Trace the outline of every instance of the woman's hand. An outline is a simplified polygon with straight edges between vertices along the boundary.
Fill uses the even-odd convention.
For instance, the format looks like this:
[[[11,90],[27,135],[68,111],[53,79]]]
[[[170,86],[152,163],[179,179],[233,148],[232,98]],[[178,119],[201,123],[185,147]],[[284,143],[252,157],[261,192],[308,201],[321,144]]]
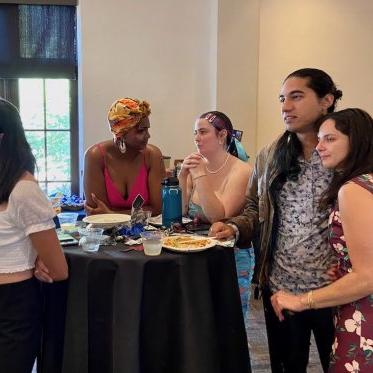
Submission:
[[[96,205],[96,207],[89,206],[88,204],[85,204],[85,209],[88,215],[101,214],[112,213],[112,212],[103,201],[101,201],[93,192],[91,195],[93,201]]]
[[[201,176],[207,175],[206,164],[207,164],[207,160],[199,153],[194,153],[193,155],[192,162],[194,162],[194,166],[190,168],[189,172],[192,178],[192,180]]]
[[[54,282],[52,281],[54,280],[50,277],[48,268],[46,266],[43,262],[38,256],[35,263],[34,274],[34,276],[40,281],[50,283]]]
[[[280,321],[284,320],[283,310],[286,310],[298,312],[305,310],[307,307],[307,300],[303,299],[307,295],[294,295],[286,292],[281,290],[272,295],[271,300],[272,305],[275,312]]]
[[[179,177],[183,178],[188,176],[189,173],[193,179],[194,178],[201,175],[206,174],[206,162],[204,157],[199,153],[192,153],[186,157],[183,162],[181,166],[181,171],[180,169]]]
[[[212,224],[209,231],[209,236],[212,236],[217,238],[218,239],[226,239],[235,237],[235,231],[233,227],[224,223],[220,222],[215,222],[217,223]]]

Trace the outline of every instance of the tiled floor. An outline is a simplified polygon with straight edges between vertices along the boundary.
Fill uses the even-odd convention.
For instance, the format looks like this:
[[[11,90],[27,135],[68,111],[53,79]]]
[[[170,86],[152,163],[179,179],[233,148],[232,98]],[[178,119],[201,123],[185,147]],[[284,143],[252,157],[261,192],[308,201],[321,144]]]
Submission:
[[[252,296],[250,304],[249,325],[247,332],[248,336],[252,370],[253,373],[270,373],[271,371],[270,367],[266,331],[262,306],[262,302],[258,300],[254,300]],[[308,373],[321,373],[323,372],[320,364],[314,341],[312,341],[311,347],[310,360],[308,369]]]

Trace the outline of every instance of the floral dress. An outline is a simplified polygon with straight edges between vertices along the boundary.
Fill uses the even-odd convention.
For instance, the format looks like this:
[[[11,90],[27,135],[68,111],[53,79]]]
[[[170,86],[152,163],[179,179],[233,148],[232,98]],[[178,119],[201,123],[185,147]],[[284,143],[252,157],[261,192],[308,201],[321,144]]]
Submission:
[[[336,308],[336,317],[335,321],[336,325],[335,340],[332,348],[332,352],[329,373],[357,372],[373,372],[373,293],[371,295],[348,304],[342,305]],[[329,224],[329,241],[332,247],[335,251],[338,259],[339,277],[341,277],[352,271],[352,268],[340,218],[338,206],[336,206],[330,215]],[[373,177],[370,175],[362,175],[351,180],[352,181],[373,193]]]

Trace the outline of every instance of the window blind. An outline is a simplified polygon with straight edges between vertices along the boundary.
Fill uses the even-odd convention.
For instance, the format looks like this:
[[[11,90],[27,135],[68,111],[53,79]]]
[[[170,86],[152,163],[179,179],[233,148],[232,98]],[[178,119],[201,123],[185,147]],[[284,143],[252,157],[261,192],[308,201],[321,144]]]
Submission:
[[[49,77],[75,79],[77,75],[76,36],[76,6],[44,5],[24,5],[0,4],[0,78],[23,78],[27,77],[44,78]]]
[[[25,0],[6,0],[4,1],[0,1],[0,4],[4,3],[7,4],[15,4],[20,5],[18,4],[37,5],[69,5],[74,6],[78,5],[78,1],[76,0]]]

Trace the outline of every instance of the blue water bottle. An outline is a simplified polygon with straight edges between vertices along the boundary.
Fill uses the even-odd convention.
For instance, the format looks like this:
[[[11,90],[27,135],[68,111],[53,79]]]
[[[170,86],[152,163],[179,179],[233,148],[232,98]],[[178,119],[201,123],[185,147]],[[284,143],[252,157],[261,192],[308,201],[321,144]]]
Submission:
[[[174,223],[182,223],[182,192],[179,186],[179,182],[177,177],[170,177],[163,180],[162,185],[162,225],[166,227],[170,227]]]

